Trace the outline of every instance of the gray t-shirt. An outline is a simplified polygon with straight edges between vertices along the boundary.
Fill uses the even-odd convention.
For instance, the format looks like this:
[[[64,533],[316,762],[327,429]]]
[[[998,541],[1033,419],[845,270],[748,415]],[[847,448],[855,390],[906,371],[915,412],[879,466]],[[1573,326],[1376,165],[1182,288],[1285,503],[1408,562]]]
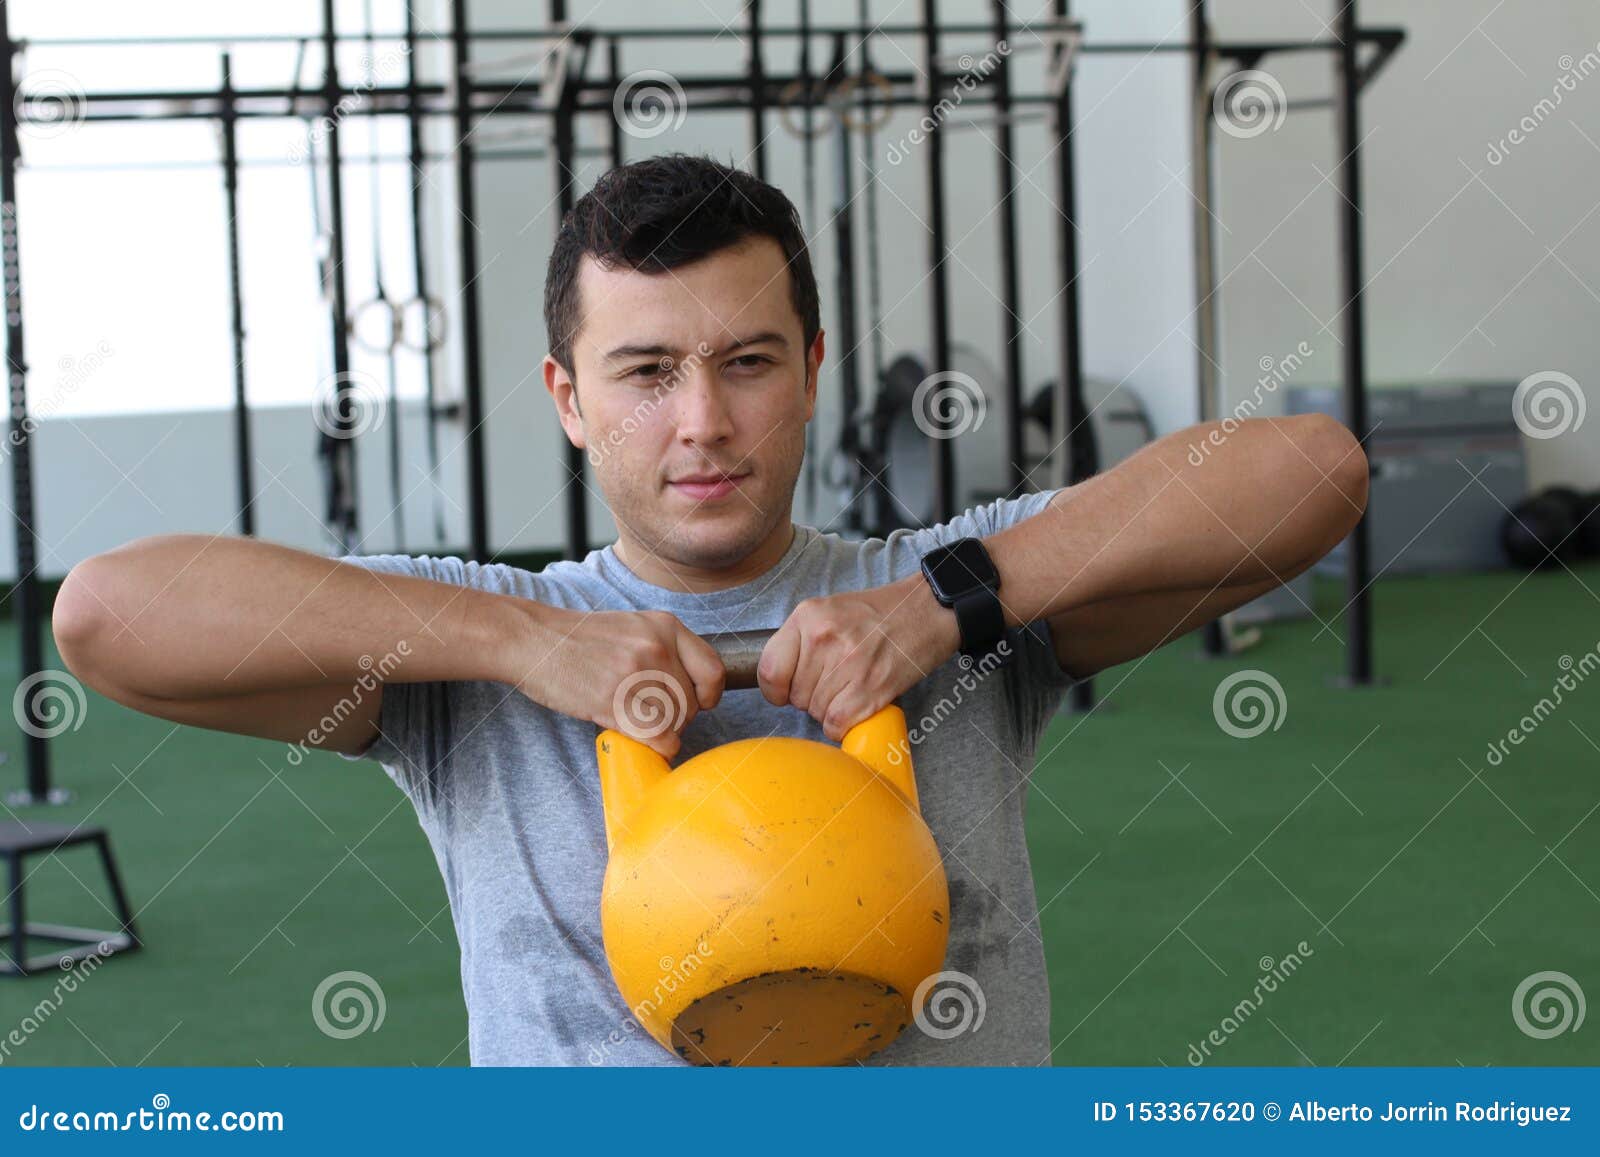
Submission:
[[[472,1062],[477,1065],[682,1065],[636,1022],[610,977],[598,912],[607,855],[594,749],[597,726],[549,711],[502,683],[389,683],[384,688],[379,737],[367,751],[410,797],[442,872],[458,938]],[[922,810],[945,861],[952,906],[945,969],[970,976],[982,998],[961,978],[950,980],[950,1001],[929,1013],[930,1034],[913,1023],[869,1064],[1034,1065],[1048,1062],[1049,993],[1024,829],[1024,803],[1037,740],[1071,682],[1054,657],[1047,623],[1008,632],[1009,660],[981,675],[952,659],[902,695]],[[746,584],[706,594],[679,593],[647,583],[628,570],[609,547],[532,573],[505,565],[391,555],[345,559],[376,571],[418,576],[581,610],[668,610],[697,634],[778,627],[804,598],[880,586],[918,572],[923,553],[964,536],[985,537],[1040,512],[1053,490],[978,506],[941,525],[858,542],[801,525],[778,566]],[[714,711],[698,713],[683,734],[678,762],[734,739],[777,734],[828,742],[818,722],[792,706],[773,707],[757,689],[727,691]],[[959,988],[972,1012],[961,1014]]]

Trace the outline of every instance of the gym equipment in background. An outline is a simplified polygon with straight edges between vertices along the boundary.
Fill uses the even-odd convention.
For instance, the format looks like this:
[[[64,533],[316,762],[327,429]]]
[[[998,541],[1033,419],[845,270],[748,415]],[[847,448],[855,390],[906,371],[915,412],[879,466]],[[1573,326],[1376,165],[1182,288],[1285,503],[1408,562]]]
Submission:
[[[923,983],[941,968],[947,947],[950,913],[947,879],[934,838],[921,816],[904,713],[893,703],[849,730],[839,747],[789,736],[739,740],[701,753],[674,769],[653,748],[616,730],[604,729],[595,741],[610,856],[600,902],[604,947],[620,993],[654,1039],[692,1063],[704,1065],[834,1065],[861,1059],[889,1045],[912,1020]],[[757,687],[756,664],[771,630],[733,632],[706,637],[724,659],[728,689]]]
[[[102,958],[118,953],[138,950],[142,945],[105,828],[80,822],[72,825],[17,821],[0,823],[0,853],[9,868],[7,880],[11,923],[0,927],[0,943],[4,943],[10,959],[0,958],[0,976],[22,977],[37,973],[55,973],[91,956]],[[90,844],[98,851],[120,927],[114,930],[101,930],[50,923],[27,922],[24,890],[31,873],[24,871],[25,856],[57,856],[68,848]],[[27,948],[29,939],[69,946],[30,957]]]
[[[941,375],[931,374],[920,354],[902,353],[890,359],[865,419],[869,431],[854,455],[860,472],[841,480],[829,477],[830,486],[849,486],[866,496],[868,531],[880,537],[899,527],[928,525],[940,521],[933,508],[929,442],[935,438],[953,439],[960,449],[958,503],[961,508],[1027,492],[1008,485],[1013,469],[1007,457],[1007,436],[996,412],[1001,405],[989,383],[1000,381],[998,370],[970,344],[952,343],[952,369]],[[1155,438],[1153,426],[1136,390],[1127,384],[1088,379],[1082,388],[1088,416],[1073,435],[1075,457],[1105,470]],[[1022,414],[1020,473],[1035,480],[1034,490],[1054,485],[1049,468],[1055,383],[1041,385]],[[832,465],[852,458],[841,440]]]
[[[230,330],[234,383],[233,405],[239,533],[248,537],[255,535],[254,466],[246,375],[245,331],[243,321],[243,295],[241,269],[238,132],[238,116],[232,80],[233,76],[231,52],[223,51],[220,56],[222,108],[217,127],[222,161],[226,219],[225,234],[230,290]]]
[[[28,407],[19,212],[16,177],[21,154],[18,130],[20,112],[26,105],[17,87],[18,46],[11,37],[8,9],[0,4],[0,50],[9,66],[4,73],[6,90],[0,100],[0,236],[6,309],[6,359],[11,478],[10,512],[14,526],[15,583],[10,594],[18,628],[20,656],[17,693],[13,700],[15,720],[26,734],[26,784],[5,797],[7,807],[66,803],[71,792],[51,784],[48,740],[54,732],[44,710],[50,703],[49,680],[53,673],[43,669],[41,605],[38,574],[39,538],[35,521],[32,462],[34,427]],[[20,899],[13,910],[15,923],[21,924]]]
[[[1527,492],[1522,436],[1514,421],[1514,383],[1465,382],[1448,384],[1374,386],[1370,394],[1371,433],[1365,444],[1372,471],[1367,513],[1374,575],[1449,572],[1500,568],[1504,563],[1499,531],[1505,510],[1515,507]],[[1287,407],[1290,414],[1325,413],[1343,420],[1343,400],[1335,386],[1299,386],[1288,389]],[[1347,543],[1341,544],[1317,566],[1319,572],[1343,570]]]
[[[1521,502],[1505,513],[1500,528],[1500,543],[1506,558],[1513,566],[1530,570],[1600,556],[1600,516],[1596,510],[1596,495],[1584,495],[1569,487],[1557,486],[1547,488]]]
[[[420,339],[408,338],[407,343],[423,357],[425,441],[432,502],[434,542],[443,543],[446,535],[445,496],[439,477],[440,461],[438,426],[441,418],[459,418],[459,406],[441,406],[435,356],[443,345],[446,329],[443,303],[431,296],[424,228],[426,217],[423,191],[429,180],[428,161],[424,153],[423,118],[414,101],[406,104],[408,147],[414,298],[421,310]],[[408,85],[415,85],[419,29],[414,4],[406,3],[405,44]]]
[[[1586,561],[1600,559],[1600,490],[1584,496],[1575,535],[1578,558]]]
[[[1405,40],[1402,28],[1360,26],[1355,3],[1345,4],[1328,34],[1303,40],[1218,40],[1204,33],[1204,6],[1197,7],[1198,33],[1185,41],[1087,43],[1065,0],[1050,0],[1049,13],[1011,36],[1012,18],[1003,0],[991,0],[988,22],[942,20],[937,0],[921,0],[916,21],[872,20],[868,5],[857,3],[857,22],[811,23],[809,2],[800,9],[800,27],[768,25],[755,2],[746,5],[744,67],[720,71],[703,46],[727,37],[726,26],[606,27],[569,21],[567,0],[549,0],[544,21],[519,29],[470,29],[466,0],[450,0],[448,28],[428,38],[448,48],[448,61],[435,81],[408,65],[403,82],[371,85],[335,68],[341,45],[404,42],[411,58],[419,41],[409,10],[405,34],[342,34],[335,28],[335,0],[321,0],[322,76],[312,87],[282,87],[101,91],[76,94],[82,120],[155,121],[232,118],[325,117],[324,146],[307,166],[315,187],[321,165],[328,171],[326,275],[333,391],[318,449],[325,477],[330,538],[341,552],[357,540],[354,437],[358,399],[350,381],[339,122],[358,116],[404,115],[417,127],[428,117],[451,123],[453,164],[455,257],[447,299],[458,314],[460,397],[468,558],[490,558],[479,230],[456,225],[478,220],[477,162],[513,154],[481,149],[483,122],[502,116],[545,118],[550,147],[527,154],[554,166],[559,210],[571,200],[584,127],[603,118],[611,137],[613,163],[620,159],[621,113],[662,93],[621,68],[622,51],[642,43],[672,59],[711,65],[681,72],[668,98],[666,125],[674,128],[688,114],[734,113],[748,117],[749,149],[739,161],[765,172],[768,112],[794,92],[808,140],[813,113],[853,93],[833,117],[863,137],[893,111],[919,112],[936,127],[918,149],[925,193],[926,269],[929,365],[938,373],[951,369],[955,332],[949,278],[945,132],[994,126],[999,188],[994,203],[1003,238],[998,302],[1005,375],[999,382],[1013,493],[1026,484],[1019,460],[1021,394],[1016,320],[1029,314],[1021,298],[1018,262],[1033,254],[1048,262],[1060,356],[1054,428],[1066,434],[1085,426],[1077,230],[1073,73],[1076,61],[1089,56],[1176,53],[1240,73],[1286,53],[1321,53],[1334,64],[1334,97],[1288,101],[1288,108],[1332,105],[1337,113],[1343,384],[1357,434],[1365,433],[1365,332],[1362,324],[1358,97]],[[1012,156],[1009,125],[1043,116],[1050,179],[1052,254],[1040,239],[1023,252],[1011,213],[1012,196],[1030,165]],[[1359,531],[1348,574],[1347,657],[1352,682],[1371,680],[1371,624],[1365,599],[1371,576]],[[479,79],[482,45],[507,39],[541,42],[536,83],[524,67],[515,81]],[[935,522],[958,513],[953,445],[947,437],[924,441]],[[972,40],[1043,53],[1041,71],[965,65]],[[36,37],[32,47],[169,45],[206,42],[208,37]],[[567,487],[566,558],[581,559],[590,548],[584,487]],[[5,36],[14,121],[38,117],[20,62],[21,46]],[[1076,483],[1094,471],[1079,450],[1081,433],[1056,449],[1049,486]],[[816,83],[811,64],[813,37],[834,45],[834,86]],[[868,45],[920,37],[919,61],[900,46],[877,56],[883,71],[867,66]],[[24,379],[21,315],[10,310],[14,388]],[[305,47],[311,36],[251,36],[252,53],[276,44]],[[970,99],[951,117],[948,85],[970,77]],[[583,479],[583,455],[562,438],[560,445],[572,479]],[[1195,94],[1215,94],[1203,65],[1193,76]],[[1085,679],[1073,687],[1074,704],[1089,707],[1091,683]],[[800,50],[800,72],[770,64],[794,58],[774,46]],[[610,61],[602,76],[588,71],[594,59]],[[805,211],[815,213],[816,195],[808,191]],[[15,157],[14,135],[0,141]],[[1197,114],[1214,103],[1197,98]]]
[[[406,344],[404,307],[390,296],[383,255],[384,246],[382,178],[378,119],[370,117],[367,123],[367,178],[370,200],[371,258],[373,265],[373,297],[358,305],[343,319],[350,339],[384,358],[386,376],[385,403],[388,409],[388,476],[396,551],[406,554],[402,484],[401,413],[399,393],[398,351]],[[363,0],[362,6],[365,41],[365,82],[369,89],[378,87],[378,63],[372,0]],[[378,318],[377,332],[361,329],[360,323],[365,316]],[[423,324],[428,320],[424,311]]]
[[[996,369],[971,346],[955,342],[951,348],[952,367],[945,375],[932,375],[920,355],[904,353],[892,357],[880,377],[866,420],[867,436],[855,448],[862,469],[859,485],[864,491],[867,530],[882,537],[898,527],[922,527],[942,521],[933,499],[930,442],[937,437],[955,441],[959,447],[970,449],[982,435],[985,417],[994,402],[985,383],[997,381]],[[962,467],[969,479],[983,467],[970,453]],[[972,496],[985,489],[969,481],[967,489]],[[956,506],[969,505],[958,494]]]
[[[1084,399],[1088,410],[1087,439],[1078,452],[1094,461],[1101,472],[1115,466],[1156,437],[1154,426],[1136,389],[1127,383],[1087,377],[1083,384]],[[1053,426],[1051,415],[1056,383],[1050,380],[1039,387],[1024,412],[1024,463],[1029,472],[1046,460],[1051,451],[1050,436]]]

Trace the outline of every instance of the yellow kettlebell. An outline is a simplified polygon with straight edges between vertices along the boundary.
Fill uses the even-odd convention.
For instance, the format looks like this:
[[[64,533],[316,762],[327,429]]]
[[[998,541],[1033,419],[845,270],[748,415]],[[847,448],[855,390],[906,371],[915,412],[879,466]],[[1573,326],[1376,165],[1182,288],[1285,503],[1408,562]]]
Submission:
[[[914,1017],[913,998],[923,980],[941,969],[947,945],[949,909],[946,875],[933,836],[920,814],[904,714],[892,703],[849,730],[840,746],[789,737],[746,738],[704,752],[673,770],[654,749],[612,728],[598,734],[596,748],[609,854],[600,908],[605,949],[620,995],[653,1039],[693,1063],[705,1065],[833,1065],[864,1058],[888,1045]],[[755,666],[770,630],[707,636],[723,657],[729,689],[756,687]]]

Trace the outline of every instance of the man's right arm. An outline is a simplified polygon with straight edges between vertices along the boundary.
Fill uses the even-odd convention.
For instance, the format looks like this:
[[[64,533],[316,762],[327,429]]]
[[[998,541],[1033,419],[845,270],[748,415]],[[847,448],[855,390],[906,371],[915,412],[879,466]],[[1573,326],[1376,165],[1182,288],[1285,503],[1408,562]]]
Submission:
[[[541,612],[552,610],[537,603],[417,577],[392,575],[254,539],[197,535],[163,535],[139,540],[74,566],[58,593],[53,615],[54,638],[66,664],[85,684],[129,707],[176,722],[288,742],[302,742],[315,730],[324,748],[352,754],[364,750],[376,736],[382,694],[366,695],[336,729],[323,733],[320,722],[375,668],[390,682],[505,679],[512,650],[536,631]]]
[[[681,731],[699,710],[715,706],[723,690],[723,664],[711,646],[666,612],[585,612],[434,579],[392,574],[253,539],[196,535],[148,537],[82,562],[70,572],[57,596],[52,622],[58,648],[68,668],[89,687],[128,707],[174,722],[294,743],[318,737],[315,745],[351,755],[364,751],[377,736],[383,691],[352,698],[351,688],[375,674],[385,682],[413,683],[479,680],[506,683],[551,710],[605,727],[627,726],[615,693],[638,671],[675,683],[685,692],[686,710],[670,730],[640,737],[669,759],[679,747]]]

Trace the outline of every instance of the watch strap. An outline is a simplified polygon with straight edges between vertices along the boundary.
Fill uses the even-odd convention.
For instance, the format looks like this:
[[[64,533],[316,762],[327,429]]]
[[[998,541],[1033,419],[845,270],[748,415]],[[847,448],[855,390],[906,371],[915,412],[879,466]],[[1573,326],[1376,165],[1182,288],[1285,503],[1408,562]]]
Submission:
[[[1003,637],[1005,629],[1003,609],[998,596],[993,590],[985,587],[969,592],[955,600],[953,606],[962,640],[960,652],[963,667],[969,667],[994,649]]]

